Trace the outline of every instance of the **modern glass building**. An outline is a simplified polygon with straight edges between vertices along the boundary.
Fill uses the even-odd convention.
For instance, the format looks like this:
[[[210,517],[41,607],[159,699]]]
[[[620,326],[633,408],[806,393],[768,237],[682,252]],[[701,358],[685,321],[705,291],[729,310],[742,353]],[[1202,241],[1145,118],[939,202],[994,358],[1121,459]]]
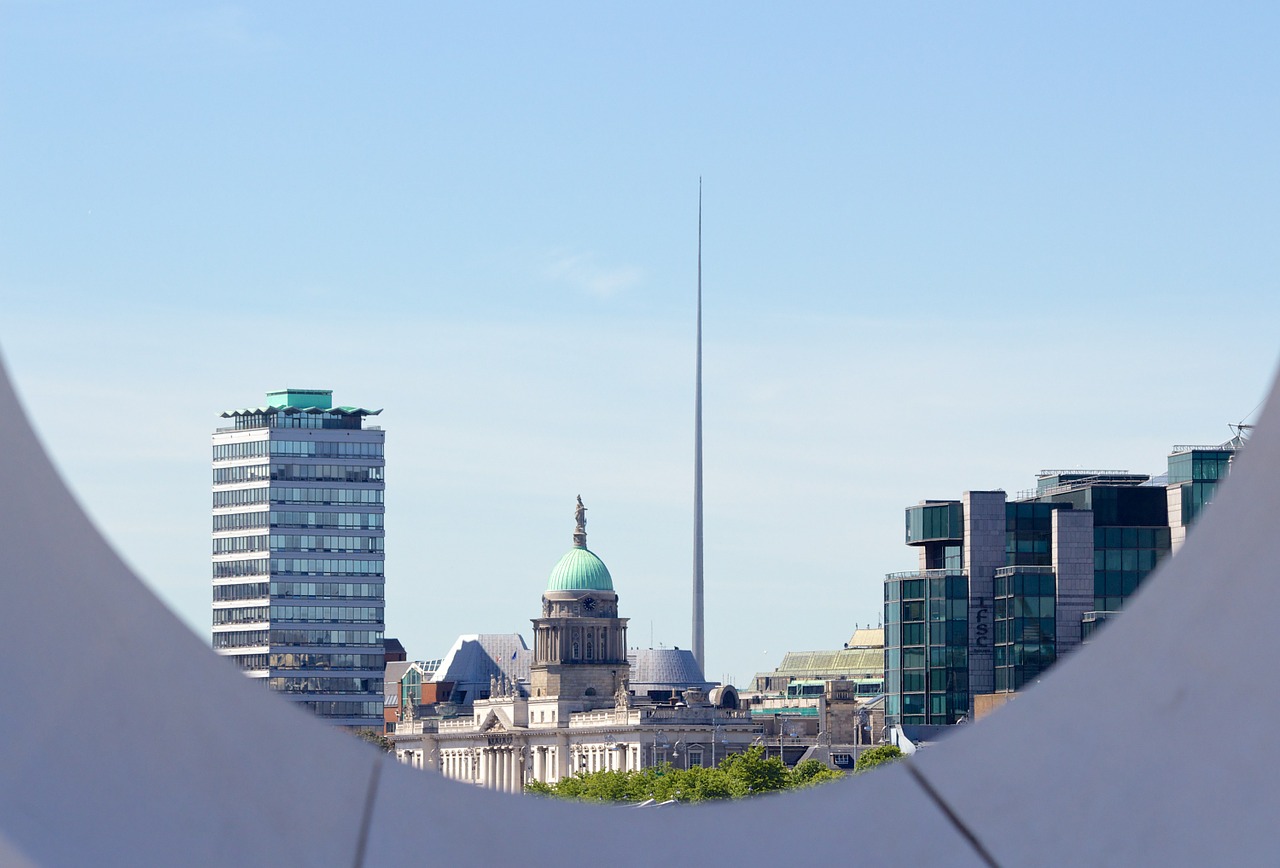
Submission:
[[[893,574],[885,580],[885,713],[889,723],[920,724],[953,724],[966,714],[969,708],[968,651],[968,579],[960,570],[937,569]]]
[[[1175,447],[1169,458],[1168,479],[1111,470],[1051,470],[1038,473],[1036,488],[1008,501],[1003,491],[968,491],[958,500],[927,500],[906,509],[905,542],[918,549],[919,571],[887,575],[884,590],[886,724],[908,725],[951,724],[975,709],[975,697],[1016,691],[1029,684],[1118,613],[1160,562],[1176,549],[1228,473],[1233,456],[1246,442],[1242,433],[1223,445]]]
[[[1175,446],[1168,459],[1168,524],[1171,530],[1172,549],[1176,551],[1185,540],[1187,530],[1213,498],[1218,485],[1229,473],[1235,453],[1245,444],[1243,431],[1230,441],[1217,446]]]
[[[906,510],[906,542],[919,550],[920,571],[890,574],[885,581],[885,678],[887,723],[907,725],[953,724],[972,712],[974,695],[1017,690],[1055,662],[1060,649],[1078,645],[1083,612],[1091,607],[1092,569],[1090,513],[1074,511],[1070,503],[1007,501],[1003,491],[967,492],[960,501],[925,501]],[[1059,608],[1065,613],[1060,629]]]
[[[1092,609],[1101,612],[1120,611],[1142,582],[1171,550],[1166,488],[1148,475],[1111,472],[1072,472],[1049,471],[1039,474],[1035,501],[1041,503],[1065,504],[1094,513],[1094,584]]]
[[[212,640],[215,651],[233,660],[246,674],[336,725],[382,729],[384,654],[384,431],[364,422],[382,411],[333,406],[330,390],[291,389],[268,393],[265,406],[223,412],[232,424],[216,429],[212,438]]]

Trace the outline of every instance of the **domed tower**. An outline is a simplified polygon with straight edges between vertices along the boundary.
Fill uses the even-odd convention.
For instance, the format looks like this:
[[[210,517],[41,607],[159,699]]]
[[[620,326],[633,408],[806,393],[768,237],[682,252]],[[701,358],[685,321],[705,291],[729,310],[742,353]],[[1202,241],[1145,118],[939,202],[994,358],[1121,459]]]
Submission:
[[[542,617],[534,620],[534,655],[530,676],[531,710],[554,699],[556,725],[567,725],[569,712],[614,706],[618,689],[627,683],[629,670],[627,658],[626,619],[618,617],[617,598],[608,568],[586,545],[585,508],[578,497],[573,547],[556,563],[542,598]],[[530,720],[534,725],[551,720]]]

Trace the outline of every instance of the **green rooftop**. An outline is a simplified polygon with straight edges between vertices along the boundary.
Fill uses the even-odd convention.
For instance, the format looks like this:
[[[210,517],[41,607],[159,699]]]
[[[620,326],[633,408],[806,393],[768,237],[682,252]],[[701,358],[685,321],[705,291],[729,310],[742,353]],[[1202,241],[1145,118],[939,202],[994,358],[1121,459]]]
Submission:
[[[333,414],[347,416],[367,416],[378,415],[383,411],[353,406],[333,406],[332,390],[288,388],[266,393],[266,406],[245,408],[224,411],[220,414],[225,418],[283,412],[287,415],[306,413],[314,415],[321,414]]]
[[[267,393],[267,406],[272,407],[286,407],[302,409],[309,409],[313,408],[326,410],[332,408],[332,390],[300,389],[284,389]]]
[[[613,591],[611,575],[602,561],[592,552],[584,547],[575,546],[562,557],[551,572],[547,590],[552,591],[575,591],[582,590]]]

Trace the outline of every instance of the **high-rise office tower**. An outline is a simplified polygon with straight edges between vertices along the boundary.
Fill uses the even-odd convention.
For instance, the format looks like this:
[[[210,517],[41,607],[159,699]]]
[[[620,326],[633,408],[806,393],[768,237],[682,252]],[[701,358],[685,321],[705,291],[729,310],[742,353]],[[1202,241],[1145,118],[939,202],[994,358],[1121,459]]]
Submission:
[[[213,432],[212,591],[213,647],[232,660],[248,675],[334,724],[382,729],[384,652],[384,431],[363,423],[381,410],[333,406],[330,390],[289,389],[268,393],[265,406],[223,412],[232,423]]]

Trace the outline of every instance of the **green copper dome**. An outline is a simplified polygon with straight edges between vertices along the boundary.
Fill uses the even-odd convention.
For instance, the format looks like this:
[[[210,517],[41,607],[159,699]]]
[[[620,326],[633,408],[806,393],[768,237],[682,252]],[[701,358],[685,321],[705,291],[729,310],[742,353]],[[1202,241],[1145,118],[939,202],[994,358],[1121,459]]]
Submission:
[[[584,547],[574,547],[561,558],[551,573],[547,590],[552,591],[575,591],[582,590],[613,591],[611,575],[603,562],[593,553]]]

